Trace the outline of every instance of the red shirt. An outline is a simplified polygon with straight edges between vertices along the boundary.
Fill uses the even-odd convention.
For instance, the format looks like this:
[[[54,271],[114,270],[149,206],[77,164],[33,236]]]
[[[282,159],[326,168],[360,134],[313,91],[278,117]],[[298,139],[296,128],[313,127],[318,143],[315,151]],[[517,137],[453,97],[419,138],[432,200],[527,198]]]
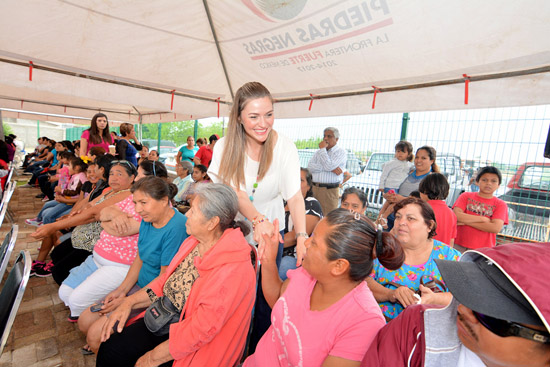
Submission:
[[[455,239],[457,236],[457,218],[455,214],[447,205],[444,200],[429,200],[428,203],[433,208],[435,215],[437,226],[436,230],[437,234],[434,237],[435,240],[438,240],[445,244],[450,245],[451,239]]]
[[[477,192],[465,192],[459,196],[453,207],[458,207],[462,209],[465,214],[484,216],[493,219],[499,219],[503,220],[505,225],[508,224],[508,209],[506,203],[500,199],[495,197],[490,199],[482,198]],[[496,245],[496,233],[492,233],[479,230],[468,225],[462,225],[457,227],[457,237],[454,243],[470,249],[476,249],[484,247],[492,247]]]
[[[207,167],[208,168],[212,158],[213,152],[209,145],[204,145],[199,149],[195,155],[195,157],[200,159],[201,160],[201,164]]]

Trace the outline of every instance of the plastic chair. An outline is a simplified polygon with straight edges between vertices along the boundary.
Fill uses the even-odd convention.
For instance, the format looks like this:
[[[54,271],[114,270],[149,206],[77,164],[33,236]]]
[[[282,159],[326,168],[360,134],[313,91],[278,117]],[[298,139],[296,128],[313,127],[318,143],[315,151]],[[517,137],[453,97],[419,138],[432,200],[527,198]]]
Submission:
[[[11,328],[15,319],[16,315],[24,294],[30,275],[32,261],[29,251],[22,251],[15,261],[14,265],[0,294],[0,327],[1,333],[0,356],[3,351],[3,349],[7,342]]]
[[[18,225],[14,224],[12,228],[6,235],[2,244],[0,248],[0,284],[2,281],[3,277],[8,265],[9,260],[15,244],[18,233]]]

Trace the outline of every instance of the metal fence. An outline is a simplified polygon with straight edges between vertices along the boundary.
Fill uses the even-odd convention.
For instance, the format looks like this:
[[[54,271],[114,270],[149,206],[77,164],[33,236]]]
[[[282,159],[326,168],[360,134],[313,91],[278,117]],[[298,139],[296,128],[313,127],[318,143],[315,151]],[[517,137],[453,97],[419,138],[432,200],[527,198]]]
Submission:
[[[384,156],[390,159],[392,155],[382,155],[376,153],[393,153],[395,144],[403,137],[413,144],[415,150],[423,145],[433,146],[439,154],[438,162],[451,185],[451,191],[476,191],[475,183],[470,182],[478,168],[487,165],[493,165],[501,170],[503,177],[502,183],[495,195],[506,201],[509,207],[509,224],[500,232],[499,241],[548,241],[550,233],[550,203],[548,198],[550,189],[550,162],[543,157],[545,144],[550,122],[550,106],[523,107],[449,111],[417,112],[406,114],[389,114],[301,119],[278,119],[274,128],[295,141],[300,150],[317,148],[316,143],[321,139],[324,127],[333,126],[340,130],[339,144],[357,156],[364,171],[356,175],[349,181],[352,185],[362,187],[368,194],[371,214],[375,216],[382,203],[382,199],[373,186],[377,176],[369,167],[368,158],[379,159]],[[450,206],[457,195],[447,200]],[[372,162],[371,167],[377,166]]]

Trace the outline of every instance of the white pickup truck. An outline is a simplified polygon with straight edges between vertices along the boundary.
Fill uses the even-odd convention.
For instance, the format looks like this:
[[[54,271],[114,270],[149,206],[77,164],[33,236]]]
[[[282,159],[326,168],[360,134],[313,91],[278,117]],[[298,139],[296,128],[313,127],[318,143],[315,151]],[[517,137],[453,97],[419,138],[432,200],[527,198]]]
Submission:
[[[362,190],[367,194],[368,202],[368,211],[376,216],[384,201],[381,191],[378,191],[379,183],[382,172],[383,164],[393,159],[394,153],[373,153],[369,159],[365,168],[361,174],[353,177],[349,181],[344,184],[344,188],[351,187],[356,187]],[[460,194],[465,191],[464,176],[461,167],[461,158],[455,155],[442,153],[437,155],[436,162],[440,168],[441,173],[445,175],[450,185],[450,190],[446,201],[448,206],[452,206]]]

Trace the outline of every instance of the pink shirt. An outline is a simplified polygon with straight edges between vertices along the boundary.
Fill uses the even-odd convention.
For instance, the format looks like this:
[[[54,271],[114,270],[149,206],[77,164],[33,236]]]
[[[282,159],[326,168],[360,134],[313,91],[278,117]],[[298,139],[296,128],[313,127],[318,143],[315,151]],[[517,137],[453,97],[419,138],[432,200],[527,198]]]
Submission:
[[[244,367],[259,366],[263,367],[276,366],[321,366],[328,355],[356,361],[361,361],[378,331],[386,324],[379,307],[366,282],[362,282],[340,300],[323,311],[310,311],[310,298],[316,281],[303,268],[287,271],[290,282],[285,292],[276,303],[271,314],[272,325],[261,339],[254,354],[245,361]]]
[[[89,150],[93,147],[97,146],[102,147],[105,149],[106,153],[109,153],[109,147],[110,143],[103,140],[100,144],[92,143],[90,140],[90,131],[88,130],[84,130],[81,136],[81,139],[84,139],[88,141],[88,143],[86,155],[88,154]]]
[[[69,184],[70,178],[69,169],[68,165],[63,165],[59,170],[59,175],[58,186],[63,190],[67,189]]]
[[[137,253],[137,245],[139,234],[135,234],[130,236],[119,237],[108,234],[104,229],[100,234],[100,238],[94,246],[94,251],[102,257],[110,261],[128,265],[131,265],[135,258]],[[133,195],[129,195],[126,199],[115,204],[117,206],[124,212],[132,215],[135,220],[140,222],[142,218],[135,211],[135,207],[133,201]]]

